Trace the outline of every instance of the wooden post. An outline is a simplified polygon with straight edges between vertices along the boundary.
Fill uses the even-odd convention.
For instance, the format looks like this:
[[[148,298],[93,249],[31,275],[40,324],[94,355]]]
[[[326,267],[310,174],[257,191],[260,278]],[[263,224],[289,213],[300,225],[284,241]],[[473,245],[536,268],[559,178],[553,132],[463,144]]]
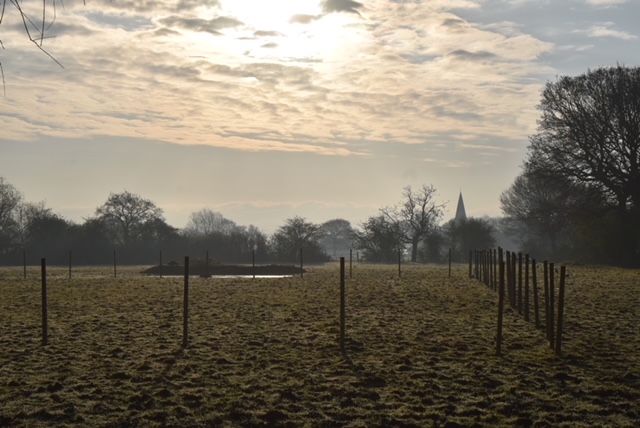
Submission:
[[[189,307],[189,258],[188,256],[184,258],[184,279],[183,302],[183,336],[182,347],[185,348],[188,346],[188,329]]]
[[[499,246],[497,251],[498,253],[496,261],[496,270],[497,268],[496,277],[496,285],[495,290],[498,291],[499,287],[499,268],[500,264],[504,261],[504,253],[502,248],[500,247]]]
[[[549,292],[549,336],[550,347],[553,349],[555,345],[554,334],[555,336],[554,327],[554,316],[555,306],[554,297],[555,293],[554,264],[550,262],[549,267],[549,277],[550,275]]]
[[[534,315],[535,327],[536,329],[540,328],[539,305],[539,296],[537,276],[537,270],[536,259],[532,259],[532,267],[531,265],[532,273],[533,294],[534,304]]]
[[[512,267],[511,271],[512,277],[511,281],[512,287],[512,307],[517,310],[517,298],[516,287],[517,279],[516,281],[517,275],[517,260],[516,253],[512,253]]]
[[[555,351],[557,356],[562,356],[561,348],[562,342],[563,318],[564,311],[565,291],[565,287],[566,267],[561,265],[559,289],[558,302],[557,330],[556,335]]]
[[[498,287],[498,274],[497,270],[498,266],[498,260],[497,251],[495,248],[493,251],[493,284],[492,288],[495,292],[496,291]]]
[[[341,352],[344,353],[345,351],[345,323],[346,313],[345,278],[345,261],[343,256],[340,259],[340,335],[339,339]]]
[[[47,282],[46,263],[46,259],[42,257],[41,262],[41,281],[42,291],[41,295],[42,315],[42,344],[43,346],[48,344],[48,322],[47,299]]]
[[[303,249],[301,246],[300,251],[300,277],[303,278]]]
[[[113,266],[114,278],[118,277],[117,276],[116,263],[116,251],[114,248],[113,253]]]
[[[505,261],[506,267],[505,265],[506,285],[505,283],[506,291],[506,296],[509,306],[512,302],[512,298],[511,293],[512,293],[511,282],[512,275],[511,274],[511,252],[506,250],[505,255]]]
[[[549,281],[548,262],[547,260],[543,261],[544,289],[544,299],[545,321],[545,325],[546,335],[548,339],[549,337],[548,331],[549,327]]]
[[[526,254],[525,259],[525,281],[524,288],[524,316],[526,322],[530,320],[529,308],[530,304],[529,291],[529,265],[530,263],[529,254]]]
[[[498,304],[498,320],[496,340],[496,355],[501,356],[502,333],[503,327],[503,315],[505,292],[505,263],[500,259],[499,266],[499,284],[498,291],[499,295]]]
[[[517,308],[519,313],[522,314],[523,312],[523,256],[520,251],[518,254],[518,279],[517,302]]]
[[[488,264],[489,274],[489,288],[493,290],[494,288],[494,280],[495,282],[494,273],[493,267],[494,265],[494,253],[492,249],[489,249],[489,260]]]

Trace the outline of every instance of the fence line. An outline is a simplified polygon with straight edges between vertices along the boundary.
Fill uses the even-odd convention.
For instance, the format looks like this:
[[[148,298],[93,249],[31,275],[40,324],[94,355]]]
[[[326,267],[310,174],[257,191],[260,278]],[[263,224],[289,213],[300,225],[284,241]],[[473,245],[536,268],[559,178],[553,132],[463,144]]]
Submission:
[[[530,311],[530,294],[533,294],[533,312],[535,329],[541,329],[541,324],[537,268],[536,259],[530,259],[529,254],[525,254],[506,251],[500,248],[496,249],[469,251],[469,277],[477,279],[491,289],[498,292],[499,296],[498,331],[496,341],[496,354],[500,355],[502,351],[502,339],[504,300],[508,302],[509,306],[527,322],[531,322]],[[558,289],[558,298],[555,302],[556,290],[555,265],[545,260],[543,264],[544,329],[547,341],[557,355],[561,357],[564,312],[565,302],[565,289],[566,267],[561,265]]]

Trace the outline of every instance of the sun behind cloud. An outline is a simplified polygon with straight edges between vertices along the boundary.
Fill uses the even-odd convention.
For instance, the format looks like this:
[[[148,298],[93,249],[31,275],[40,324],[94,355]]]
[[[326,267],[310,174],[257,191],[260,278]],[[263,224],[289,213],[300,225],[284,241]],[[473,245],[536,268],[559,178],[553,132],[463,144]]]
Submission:
[[[224,13],[230,17],[234,18],[243,23],[248,31],[252,31],[259,34],[280,34],[285,35],[290,34],[294,25],[312,21],[319,16],[322,11],[319,0],[280,0],[273,2],[269,2],[262,0],[226,0],[221,3],[221,8]]]

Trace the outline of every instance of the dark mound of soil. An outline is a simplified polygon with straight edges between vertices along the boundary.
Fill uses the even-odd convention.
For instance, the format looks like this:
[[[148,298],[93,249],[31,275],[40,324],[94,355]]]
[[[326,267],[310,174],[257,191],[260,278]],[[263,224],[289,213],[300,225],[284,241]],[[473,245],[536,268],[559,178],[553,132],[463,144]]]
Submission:
[[[207,266],[198,264],[193,267],[190,263],[189,270],[189,274],[206,277],[211,276],[240,275],[299,275],[301,271],[300,267],[289,265],[256,265],[255,268],[251,265],[232,265],[216,264]],[[173,264],[169,265],[159,265],[153,266],[142,271],[143,274],[152,275],[184,275],[184,265]],[[303,268],[302,272],[306,272]]]

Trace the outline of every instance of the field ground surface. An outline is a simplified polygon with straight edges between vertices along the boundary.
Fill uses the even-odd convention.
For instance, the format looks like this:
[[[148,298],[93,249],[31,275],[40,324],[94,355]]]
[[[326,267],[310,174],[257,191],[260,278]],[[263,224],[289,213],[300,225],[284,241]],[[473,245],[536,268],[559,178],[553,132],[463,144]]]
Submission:
[[[346,351],[340,352],[340,285],[338,264],[310,267],[303,277],[257,279],[229,278],[191,278],[188,346],[183,349],[183,279],[140,276],[141,268],[120,269],[116,279],[108,268],[76,268],[70,280],[66,269],[48,269],[48,345],[42,344],[40,267],[30,267],[26,281],[21,268],[0,268],[0,426],[5,427],[475,427],[636,427],[640,419],[639,271],[599,267],[568,267],[563,358],[557,358],[541,331],[510,308],[504,311],[503,356],[495,356],[497,294],[467,275],[467,266],[455,266],[450,278],[446,267],[406,265],[399,279],[397,266],[356,265],[346,283]]]

